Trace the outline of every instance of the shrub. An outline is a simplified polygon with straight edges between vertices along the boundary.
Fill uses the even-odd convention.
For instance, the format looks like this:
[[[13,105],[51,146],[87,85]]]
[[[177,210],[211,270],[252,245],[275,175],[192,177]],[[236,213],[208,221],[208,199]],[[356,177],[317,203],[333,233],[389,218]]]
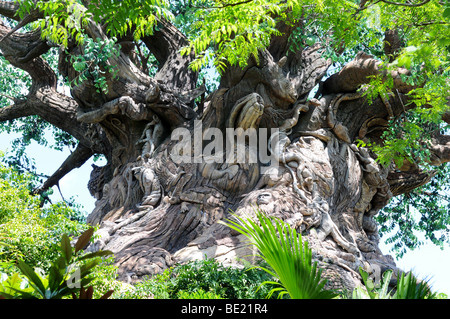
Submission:
[[[228,299],[248,299],[265,298],[268,292],[265,286],[260,287],[262,283],[268,280],[272,280],[271,276],[258,269],[246,267],[241,269],[233,267],[227,267],[212,258],[200,261],[195,261],[176,267],[173,272],[173,276],[175,276],[174,285],[172,289],[172,296],[178,291],[194,292],[198,289],[209,291]]]
[[[360,271],[364,284],[364,288],[360,287],[355,288],[352,294],[352,299],[438,299],[446,297],[441,294],[433,293],[429,287],[427,282],[418,280],[410,271],[409,274],[401,273],[397,281],[395,288],[389,290],[389,284],[393,274],[392,269],[384,272],[380,282],[376,283],[370,278],[368,273],[361,268]]]
[[[239,268],[225,266],[213,259],[207,259],[193,261],[168,269],[161,274],[154,276],[136,284],[133,291],[124,294],[113,296],[114,298],[133,299],[153,298],[158,299],[174,299],[183,298],[187,296],[194,298],[200,297],[209,298],[240,299],[256,299],[265,298],[268,293],[268,288],[260,285],[265,281],[272,280],[272,277],[259,269],[247,267]]]
[[[58,244],[62,234],[78,235],[88,228],[86,224],[80,221],[80,213],[67,204],[62,202],[42,207],[39,196],[33,196],[29,193],[32,186],[32,176],[24,174],[19,174],[14,170],[0,165],[0,231],[1,235],[0,254],[0,271],[12,273],[11,264],[15,263],[20,259],[32,267],[38,267],[48,271],[51,265],[50,261],[58,256]]]
[[[0,282],[0,297],[10,299],[61,299],[70,295],[74,298],[81,299],[92,299],[93,295],[93,286],[86,287],[94,279],[90,275],[92,271],[101,261],[101,257],[112,254],[108,251],[101,251],[85,254],[82,249],[88,244],[95,230],[92,227],[81,234],[73,248],[68,237],[65,233],[61,238],[58,257],[51,262],[51,267],[45,275],[42,271],[37,271],[27,264],[22,259],[17,262],[22,276],[16,273],[5,279]],[[99,298],[107,298],[112,294],[111,290]]]
[[[193,292],[179,291],[177,295],[179,300],[180,299],[223,299],[223,298],[216,294],[210,291],[206,292],[202,289],[200,289]]]

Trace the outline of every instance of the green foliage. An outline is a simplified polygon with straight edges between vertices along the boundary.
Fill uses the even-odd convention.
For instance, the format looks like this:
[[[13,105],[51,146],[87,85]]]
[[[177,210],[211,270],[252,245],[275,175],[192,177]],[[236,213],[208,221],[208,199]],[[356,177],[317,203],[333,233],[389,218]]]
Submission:
[[[409,250],[414,250],[424,243],[420,237],[430,241],[441,248],[450,243],[450,207],[449,186],[447,182],[449,174],[449,166],[445,164],[437,168],[435,177],[429,183],[406,194],[401,195],[392,199],[391,203],[378,213],[375,217],[380,226],[379,231],[381,238],[385,239],[386,243],[393,245],[393,250],[399,259]]]
[[[176,284],[172,291],[184,291],[193,293],[199,288],[209,291],[228,299],[234,299],[255,298],[263,296],[262,291],[257,291],[259,286],[263,279],[269,277],[260,272],[250,268],[241,269],[226,267],[214,260],[207,260],[203,261],[196,261],[183,265],[178,266],[173,270],[176,277]],[[198,288],[192,285],[193,282],[197,282]]]
[[[5,107],[9,105],[14,98],[19,98],[23,97],[24,92],[31,84],[31,78],[23,71],[14,67],[5,59],[3,55],[0,55],[0,85],[1,89],[0,94],[0,107]]]
[[[111,64],[110,59],[112,57],[118,57],[120,53],[120,46],[116,44],[116,38],[106,39],[107,40],[96,39],[95,41],[89,38],[85,42],[80,55],[70,55],[70,61],[75,71],[78,72],[78,76],[70,83],[70,86],[76,86],[89,79],[93,81],[98,93],[102,92],[106,94],[108,93],[108,88],[107,79],[105,75],[107,73],[111,73],[113,78],[115,77],[118,71],[115,66]]]
[[[436,299],[440,298],[436,293],[432,293],[426,282],[417,280],[414,275],[410,272],[407,274],[401,273],[398,279],[395,288],[389,290],[389,284],[393,274],[392,270],[389,270],[384,273],[381,279],[378,283],[374,282],[364,270],[360,269],[360,273],[363,279],[365,289],[361,287],[356,287],[352,294],[352,299]]]
[[[364,288],[359,286],[354,289],[352,293],[352,299],[390,299],[391,295],[390,296],[389,285],[392,275],[392,271],[386,271],[383,275],[379,283],[375,283],[369,276],[370,275],[361,268],[360,269],[360,273],[364,284]]]
[[[279,16],[286,19],[288,10],[292,10],[290,17],[294,17],[298,10],[299,1],[244,1],[235,0],[226,2],[220,1],[196,1],[198,10],[193,13],[196,18],[191,27],[193,36],[191,43],[180,52],[187,55],[193,51],[197,58],[191,64],[192,69],[198,71],[202,67],[208,64],[211,58],[214,65],[219,72],[224,71],[227,63],[242,67],[246,65],[250,56],[258,60],[258,51],[268,46],[272,35],[282,35],[276,28],[277,20],[273,16]],[[209,47],[214,47],[214,51],[207,51]]]
[[[210,291],[206,292],[202,289],[200,289],[193,292],[180,291],[177,295],[179,297],[176,299],[224,299]]]
[[[0,262],[8,263],[22,259],[31,266],[46,269],[50,268],[50,261],[56,257],[58,250],[58,242],[63,233],[77,235],[87,228],[78,212],[74,210],[64,203],[57,203],[40,208],[40,197],[30,195],[31,187],[33,180],[29,174],[20,173],[13,169],[0,165],[0,229],[3,245],[0,245]]]
[[[163,299],[175,299],[188,297],[193,298],[209,298],[242,299],[257,299],[264,298],[269,293],[266,287],[260,287],[263,282],[271,279],[270,275],[258,269],[246,267],[241,269],[232,267],[225,266],[213,259],[206,259],[193,261],[165,270],[162,274],[156,275],[135,285],[134,290],[128,292],[113,296],[114,298],[129,299],[144,299],[148,298]]]
[[[395,119],[395,124],[382,136],[385,141],[383,146],[372,146],[378,156],[381,163],[386,164],[393,160],[398,163],[405,159],[423,164],[428,160],[425,147],[430,138],[428,128],[432,125],[439,125],[443,113],[448,110],[448,93],[450,89],[448,78],[450,74],[450,23],[442,20],[442,17],[447,18],[448,2],[443,4],[438,1],[430,1],[425,5],[405,8],[400,6],[390,5],[383,2],[374,5],[379,13],[378,29],[382,31],[394,28],[398,29],[404,42],[404,46],[395,58],[392,63],[384,65],[386,73],[390,73],[400,66],[410,71],[410,75],[402,77],[403,81],[416,88],[408,93],[409,100],[404,109],[415,106],[399,119]],[[390,95],[398,93],[393,90],[393,81],[388,79],[383,75],[375,77],[364,89],[364,93],[370,100],[379,96],[386,98]],[[385,61],[390,57],[384,57]]]
[[[115,37],[124,36],[127,32],[132,31],[136,42],[142,37],[152,33],[157,23],[157,19],[161,17],[168,19],[173,17],[168,9],[167,1],[163,0],[129,1],[130,0],[120,1],[112,0],[104,1],[94,0],[86,7],[76,0],[62,0],[46,1],[24,0],[14,0],[21,4],[17,14],[21,19],[34,12],[43,12],[43,18],[38,19],[34,24],[35,27],[41,28],[42,37],[67,49],[70,40],[73,39],[76,43],[81,44],[88,39],[84,29],[91,19],[106,25],[106,29],[110,36]]]
[[[95,20],[106,24],[107,31],[111,36],[116,37],[122,36],[131,30],[136,41],[144,36],[152,33],[157,24],[157,19],[163,17],[170,20],[174,17],[168,9],[169,5],[168,1],[162,0],[155,0],[137,1],[125,0],[121,1],[113,0],[93,0],[88,7],[88,12],[92,13]]]
[[[250,239],[251,243],[260,251],[260,256],[271,268],[257,266],[279,280],[279,282],[270,281],[266,282],[279,287],[271,290],[270,295],[275,292],[279,292],[279,298],[287,294],[293,299],[329,299],[338,296],[332,292],[324,289],[327,280],[322,280],[321,276],[322,270],[317,268],[317,263],[312,263],[312,252],[309,248],[307,242],[303,242],[301,235],[288,225],[280,220],[268,217],[262,212],[255,210],[257,221],[253,221],[250,217],[245,219],[235,215],[236,221],[229,220],[224,224],[244,235]]]
[[[414,111],[402,113],[399,117],[390,120],[389,125],[382,135],[384,143],[382,145],[375,143],[366,143],[359,141],[359,146],[371,148],[377,155],[377,162],[384,166],[388,166],[393,162],[400,170],[407,161],[419,165],[423,168],[430,169],[427,163],[430,159],[429,141],[432,137],[432,133],[437,129],[437,125],[430,122],[421,115],[418,108]]]
[[[59,247],[59,256],[53,260],[46,276],[38,272],[22,260],[18,260],[18,267],[22,274],[26,278],[21,278],[15,273],[7,279],[0,283],[0,296],[4,298],[13,299],[59,299],[71,295],[75,298],[75,293],[81,290],[80,297],[86,297],[84,288],[94,279],[89,276],[94,268],[101,262],[101,257],[112,253],[108,251],[100,251],[93,253],[84,254],[82,250],[90,241],[94,231],[94,228],[88,228],[78,239],[74,246],[71,245],[69,237],[65,234],[62,236]],[[25,279],[27,282],[22,289],[22,283]],[[112,292],[108,292],[105,297],[109,296]],[[90,287],[89,291],[93,290]]]
[[[92,278],[91,284],[94,289],[93,294],[93,299],[99,299],[102,297],[102,293],[106,291],[114,291],[113,295],[118,294],[125,290],[127,288],[127,284],[117,280],[118,266],[114,265],[115,261],[114,255],[109,257],[103,257],[101,261],[91,272],[88,278]],[[113,298],[113,296],[110,297]]]
[[[59,44],[66,48],[68,47],[68,43],[70,38],[74,39],[77,43],[82,43],[84,39],[84,32],[83,28],[86,26],[91,15],[77,0],[59,0],[47,1],[25,0],[14,0],[20,4],[20,5],[17,15],[22,19],[33,12],[43,12],[43,18],[38,19],[34,26],[41,28],[41,34],[43,38],[55,43]]]
[[[4,122],[0,122],[0,133],[19,133],[20,137],[12,141],[11,150],[7,157],[1,159],[9,165],[24,171],[34,172],[36,169],[32,160],[26,155],[26,148],[34,141],[40,145],[52,148],[56,150],[61,150],[65,147],[75,147],[78,143],[71,135],[52,125],[37,116],[29,116]],[[31,77],[24,71],[14,67],[0,54],[0,108],[6,107],[15,102],[25,99],[31,85]],[[41,57],[48,62],[52,69],[56,70],[58,65],[57,48],[53,48]],[[62,84],[65,81],[59,76]]]

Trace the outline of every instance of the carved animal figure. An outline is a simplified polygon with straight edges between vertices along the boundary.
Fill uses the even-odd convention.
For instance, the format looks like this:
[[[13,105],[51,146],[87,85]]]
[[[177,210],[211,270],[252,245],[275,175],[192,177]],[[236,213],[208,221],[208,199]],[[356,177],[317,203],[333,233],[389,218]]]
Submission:
[[[146,125],[140,138],[136,143],[136,145],[143,143],[142,152],[142,159],[146,159],[151,157],[154,151],[159,145],[162,141],[164,130],[163,126],[160,119],[155,115],[153,115],[153,120]]]
[[[139,166],[132,169],[134,175],[140,183],[140,186],[144,192],[144,196],[139,208],[152,208],[156,206],[160,200],[162,196],[162,192],[161,185],[157,176],[152,168],[148,166]]]
[[[90,174],[90,179],[88,183],[88,189],[91,195],[92,196],[97,199],[101,199],[103,195],[103,187],[105,183],[104,168],[96,165],[92,164],[93,169]]]
[[[359,251],[356,245],[350,242],[346,239],[343,236],[329,214],[329,206],[327,202],[319,198],[315,198],[313,201],[314,209],[317,209],[321,214],[321,218],[320,225],[317,229],[317,234],[320,241],[324,241],[327,236],[331,235],[335,242],[340,246],[350,253],[359,254]]]

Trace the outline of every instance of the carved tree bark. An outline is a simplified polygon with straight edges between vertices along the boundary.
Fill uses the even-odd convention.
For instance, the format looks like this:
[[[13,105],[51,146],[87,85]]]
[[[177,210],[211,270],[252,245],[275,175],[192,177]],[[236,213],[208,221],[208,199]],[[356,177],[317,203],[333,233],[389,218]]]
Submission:
[[[279,217],[299,229],[314,251],[314,257],[325,270],[330,287],[351,289],[360,283],[359,266],[370,271],[377,264],[382,270],[396,267],[393,259],[380,251],[376,224],[372,218],[392,197],[427,182],[431,176],[405,172],[400,175],[395,167],[384,168],[376,163],[370,151],[355,145],[357,139],[379,140],[389,118],[404,113],[409,87],[396,77],[396,93],[387,100],[377,99],[369,108],[366,99],[355,91],[369,76],[378,73],[378,61],[362,52],[340,72],[326,80],[317,99],[307,99],[313,89],[322,79],[331,63],[320,56],[320,46],[306,47],[294,54],[287,55],[287,40],[292,29],[279,25],[285,36],[275,38],[267,50],[261,51],[259,64],[252,60],[243,70],[230,66],[222,76],[219,88],[207,97],[202,106],[194,100],[205,91],[197,85],[197,74],[188,68],[193,56],[179,56],[178,51],[186,42],[185,37],[168,21],[160,21],[158,31],[143,40],[161,65],[154,79],[148,76],[144,68],[133,63],[133,50],[126,45],[118,58],[111,58],[110,63],[118,66],[117,78],[108,77],[109,90],[107,94],[97,92],[91,82],[84,82],[72,88],[72,98],[56,92],[56,75],[40,55],[49,49],[47,43],[40,39],[38,31],[30,33],[12,33],[9,27],[0,22],[0,38],[8,35],[0,44],[3,55],[15,66],[28,72],[34,81],[28,97],[0,110],[0,121],[36,114],[78,138],[79,148],[42,188],[50,187],[67,172],[85,162],[91,154],[104,154],[108,161],[105,167],[94,167],[89,185],[90,191],[97,199],[95,208],[87,220],[92,224],[100,224],[101,238],[88,249],[108,249],[114,252],[121,280],[134,279],[157,272],[176,263],[207,256],[231,264],[249,255],[250,249],[243,237],[217,222],[230,216],[231,211],[241,214],[251,214],[256,204],[270,215]],[[196,145],[187,140],[172,139],[175,129],[184,128],[193,137],[199,126],[204,149],[212,138],[207,136],[208,129],[216,128],[225,133],[227,129],[257,129],[258,145],[269,145],[262,151],[276,161],[270,166],[259,158],[257,162],[226,161],[222,163],[200,161],[176,162],[171,154],[183,146],[186,153],[197,154]],[[448,136],[435,135],[436,164],[450,160]],[[71,80],[78,74],[60,53],[59,71]],[[13,3],[0,0],[0,14],[13,18]],[[93,23],[85,30],[93,37],[107,38],[102,29]],[[278,127],[280,133],[278,142],[260,132]],[[252,147],[250,137],[244,143],[244,149],[230,149],[238,155]],[[80,48],[73,44],[67,51],[71,54],[80,54]],[[408,187],[403,187],[408,176]],[[225,135],[221,142],[226,145]]]

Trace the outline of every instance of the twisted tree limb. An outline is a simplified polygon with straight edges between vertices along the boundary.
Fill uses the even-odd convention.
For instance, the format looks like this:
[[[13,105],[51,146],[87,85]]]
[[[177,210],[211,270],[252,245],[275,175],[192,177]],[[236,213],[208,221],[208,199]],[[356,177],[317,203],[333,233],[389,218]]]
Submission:
[[[44,184],[37,189],[33,190],[35,194],[40,194],[54,186],[58,184],[63,177],[74,169],[80,167],[94,154],[91,149],[79,144],[77,147],[67,158],[61,165],[44,183]]]
[[[337,93],[350,93],[355,92],[361,85],[369,83],[371,76],[382,75],[386,75],[384,70],[382,68],[382,62],[363,52],[359,52],[354,60],[345,65],[339,72],[329,77],[323,84],[322,95]],[[394,83],[393,88],[402,93],[406,93],[415,88],[415,87],[405,83],[401,78],[401,75],[408,75],[409,71],[403,68],[399,68],[391,73],[390,76],[392,76]]]

